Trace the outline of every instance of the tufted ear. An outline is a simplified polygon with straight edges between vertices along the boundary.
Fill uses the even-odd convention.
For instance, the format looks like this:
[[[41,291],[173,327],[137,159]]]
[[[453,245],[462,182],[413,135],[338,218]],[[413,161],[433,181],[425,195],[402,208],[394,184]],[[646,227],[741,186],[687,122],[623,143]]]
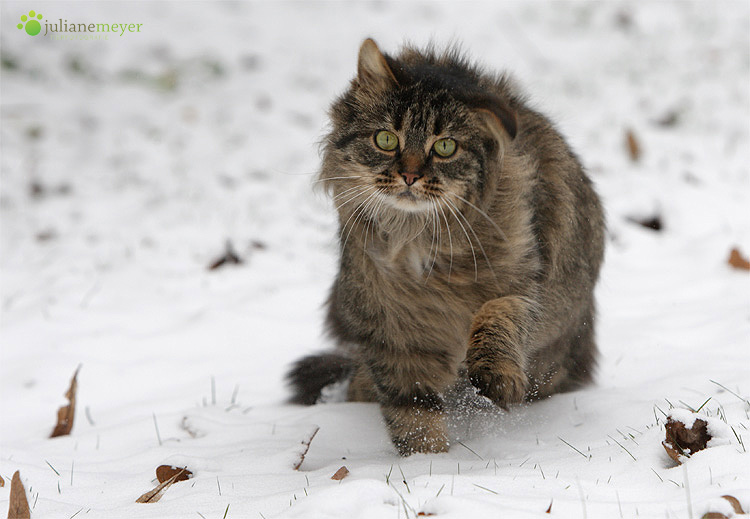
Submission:
[[[509,137],[511,141],[516,137],[517,131],[517,120],[515,112],[504,103],[498,99],[492,98],[483,98],[472,101],[471,104],[487,124],[489,128],[496,136],[500,140]]]
[[[385,90],[397,86],[398,82],[389,66],[385,56],[382,54],[377,45],[373,40],[368,38],[362,44],[359,51],[358,64],[358,72],[357,81],[361,86],[370,88],[376,90]]]

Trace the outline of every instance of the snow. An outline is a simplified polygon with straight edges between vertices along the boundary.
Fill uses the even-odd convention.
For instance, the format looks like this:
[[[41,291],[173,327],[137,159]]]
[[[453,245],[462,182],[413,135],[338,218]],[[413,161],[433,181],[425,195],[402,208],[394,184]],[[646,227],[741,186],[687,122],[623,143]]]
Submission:
[[[19,469],[35,517],[159,518],[210,517],[400,518],[428,512],[442,518],[506,517],[699,517],[704,511],[727,511],[720,495],[734,495],[749,511],[750,275],[726,265],[733,246],[750,255],[750,43],[748,2],[349,2],[2,2],[2,26],[0,226],[0,474],[7,481]],[[375,404],[329,403],[306,408],[285,404],[284,373],[293,359],[330,346],[322,335],[323,303],[336,270],[335,219],[330,201],[312,187],[328,105],[352,77],[359,42],[369,35],[390,52],[403,42],[456,41],[489,68],[511,70],[536,107],[552,116],[585,162],[607,207],[609,231],[607,258],[598,292],[601,363],[594,386],[506,412],[479,406],[458,413],[451,423],[453,445],[449,454],[397,456]],[[696,454],[676,468],[661,447],[667,413],[702,406],[699,415],[715,424],[724,442]],[[98,40],[54,40],[15,29],[18,17],[32,8],[50,20],[143,24],[142,32]],[[71,376],[80,363],[76,419],[71,436],[48,439]],[[155,486],[154,469],[163,463],[188,467],[195,477],[171,486],[158,503],[138,504],[134,500]],[[206,267],[222,253],[228,238],[245,262],[210,272]],[[627,129],[638,138],[643,156],[632,162],[624,143]],[[293,470],[301,442],[320,426],[299,471]],[[661,233],[644,228],[631,220],[658,216],[663,222]],[[9,484],[0,489],[0,511],[8,507]],[[340,482],[329,479],[344,464],[351,473]]]

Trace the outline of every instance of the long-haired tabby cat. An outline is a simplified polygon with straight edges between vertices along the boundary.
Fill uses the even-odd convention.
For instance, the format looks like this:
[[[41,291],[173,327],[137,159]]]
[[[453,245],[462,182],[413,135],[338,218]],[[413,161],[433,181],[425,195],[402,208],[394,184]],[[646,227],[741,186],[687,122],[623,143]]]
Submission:
[[[579,161],[547,118],[528,107],[506,77],[483,72],[452,49],[443,53],[407,47],[396,57],[383,54],[370,38],[360,47],[357,75],[331,109],[332,130],[327,137],[320,178],[334,198],[340,221],[340,268],[329,297],[327,326],[339,346],[335,351],[300,359],[288,375],[295,392],[292,402],[314,404],[326,385],[349,379],[348,400],[379,402],[393,442],[401,454],[446,451],[449,446],[444,416],[444,393],[466,374],[477,391],[502,407],[579,387],[591,380],[597,353],[594,335],[594,288],[602,261],[604,226],[601,204]]]

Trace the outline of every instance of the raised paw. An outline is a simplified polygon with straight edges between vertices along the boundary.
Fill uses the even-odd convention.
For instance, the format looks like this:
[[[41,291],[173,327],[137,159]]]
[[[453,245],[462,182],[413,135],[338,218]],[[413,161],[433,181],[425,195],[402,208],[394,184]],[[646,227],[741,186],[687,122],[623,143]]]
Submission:
[[[507,410],[509,405],[522,402],[529,387],[529,381],[527,376],[517,364],[511,361],[498,361],[491,363],[475,358],[470,353],[467,357],[467,366],[469,379],[472,385],[477,388],[478,392],[491,400],[499,406]]]

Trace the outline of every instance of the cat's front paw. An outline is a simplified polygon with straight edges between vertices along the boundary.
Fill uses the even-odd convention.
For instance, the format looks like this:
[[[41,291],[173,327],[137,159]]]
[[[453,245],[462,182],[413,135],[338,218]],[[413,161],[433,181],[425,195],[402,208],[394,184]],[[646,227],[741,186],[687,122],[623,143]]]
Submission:
[[[468,376],[472,385],[477,388],[479,394],[488,398],[501,407],[507,410],[509,405],[522,402],[529,387],[528,377],[518,365],[510,361],[489,364],[478,359],[472,359],[472,355],[467,355]]]
[[[417,453],[436,453],[447,452],[450,447],[442,412],[437,410],[414,406],[393,406],[385,405],[381,408],[390,432],[391,438],[400,455],[407,456]]]

